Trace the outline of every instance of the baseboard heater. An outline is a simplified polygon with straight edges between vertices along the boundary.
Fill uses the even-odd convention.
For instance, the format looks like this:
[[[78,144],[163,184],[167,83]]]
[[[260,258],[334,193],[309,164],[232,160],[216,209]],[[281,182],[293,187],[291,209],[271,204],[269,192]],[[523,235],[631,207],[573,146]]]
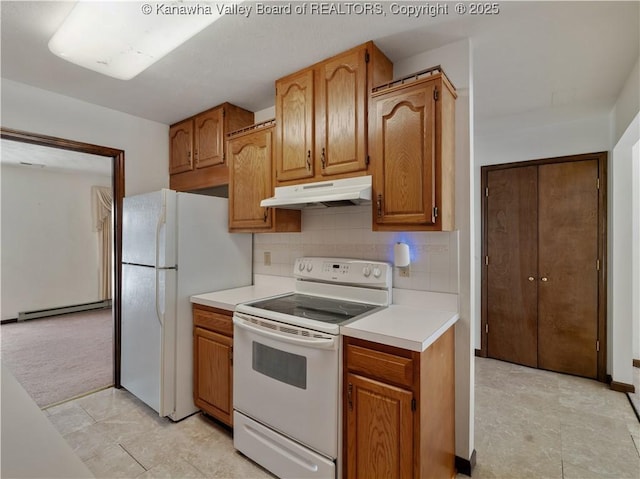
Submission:
[[[100,301],[75,305],[60,307],[37,310],[22,312],[18,312],[18,321],[54,316],[71,313],[97,309],[110,308],[113,302],[109,299]]]

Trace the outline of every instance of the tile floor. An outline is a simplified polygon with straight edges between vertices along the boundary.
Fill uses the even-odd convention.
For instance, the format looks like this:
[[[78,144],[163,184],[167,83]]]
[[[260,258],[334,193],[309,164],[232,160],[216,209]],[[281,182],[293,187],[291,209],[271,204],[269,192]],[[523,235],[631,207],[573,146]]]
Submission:
[[[613,392],[605,385],[594,381],[523,367],[489,359],[476,358],[476,400],[475,442],[477,462],[473,478],[640,478],[640,425],[625,394]],[[109,389],[45,410],[50,420],[98,478],[272,478],[272,476],[233,450],[231,432],[199,414],[176,423],[157,417],[154,412],[124,390]]]

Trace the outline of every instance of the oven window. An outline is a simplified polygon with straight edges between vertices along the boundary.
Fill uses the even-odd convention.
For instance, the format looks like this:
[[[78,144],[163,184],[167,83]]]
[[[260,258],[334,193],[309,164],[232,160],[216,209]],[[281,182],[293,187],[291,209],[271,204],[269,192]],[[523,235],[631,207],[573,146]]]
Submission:
[[[254,370],[267,376],[290,385],[306,390],[306,357],[277,349],[265,345],[254,341],[252,345],[253,352],[252,357],[252,366]]]

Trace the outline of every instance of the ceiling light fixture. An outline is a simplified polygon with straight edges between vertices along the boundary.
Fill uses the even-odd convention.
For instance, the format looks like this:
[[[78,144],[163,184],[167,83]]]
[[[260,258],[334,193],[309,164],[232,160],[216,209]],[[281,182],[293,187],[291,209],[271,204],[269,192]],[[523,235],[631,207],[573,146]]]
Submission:
[[[128,80],[134,77],[222,16],[225,11],[224,4],[217,2],[204,3],[182,2],[101,1],[79,1],[49,42],[48,46],[51,52],[68,61],[99,73],[123,80]]]

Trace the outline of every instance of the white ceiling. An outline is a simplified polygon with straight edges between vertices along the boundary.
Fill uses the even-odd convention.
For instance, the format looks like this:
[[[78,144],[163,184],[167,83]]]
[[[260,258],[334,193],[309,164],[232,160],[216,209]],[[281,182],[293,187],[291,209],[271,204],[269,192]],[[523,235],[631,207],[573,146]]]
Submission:
[[[255,112],[274,105],[274,82],[277,78],[368,40],[373,40],[393,62],[467,37],[471,38],[473,50],[474,115],[477,129],[532,113],[543,118],[611,108],[639,55],[640,5],[639,1],[563,2],[499,1],[500,14],[492,16],[457,15],[453,12],[454,2],[438,2],[449,6],[449,14],[433,17],[409,18],[388,13],[390,2],[383,2],[387,15],[252,15],[248,18],[228,15],[219,20],[132,80],[123,81],[107,77],[68,63],[49,52],[47,42],[73,6],[73,2],[44,1],[13,2],[4,0],[0,3],[2,46],[1,57],[2,77],[166,124],[170,124],[227,100]],[[426,2],[397,2],[418,5]]]

